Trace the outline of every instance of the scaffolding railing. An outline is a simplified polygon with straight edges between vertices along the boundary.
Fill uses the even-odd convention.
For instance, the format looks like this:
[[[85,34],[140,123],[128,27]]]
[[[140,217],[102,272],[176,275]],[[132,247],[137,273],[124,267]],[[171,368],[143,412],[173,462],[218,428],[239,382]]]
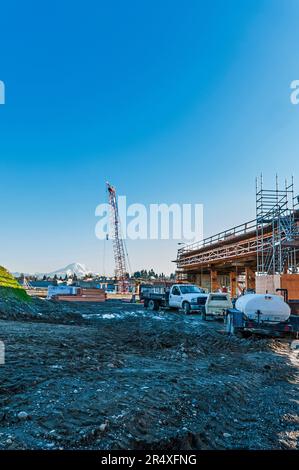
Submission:
[[[179,257],[190,252],[203,248],[207,247],[210,245],[218,243],[223,241],[227,241],[237,236],[240,236],[244,234],[248,234],[250,231],[254,232],[256,228],[256,218],[250,221],[236,226],[208,237],[200,241],[194,242],[190,244],[185,245],[178,250],[178,255]]]
[[[241,259],[255,256],[258,249],[260,250],[261,240],[251,236],[249,239],[241,240],[220,246],[210,247],[210,249],[204,250],[198,252],[190,253],[190,256],[178,257],[177,262],[178,270],[212,264],[224,261]],[[264,240],[264,244],[271,245],[272,233],[268,234],[268,241]]]

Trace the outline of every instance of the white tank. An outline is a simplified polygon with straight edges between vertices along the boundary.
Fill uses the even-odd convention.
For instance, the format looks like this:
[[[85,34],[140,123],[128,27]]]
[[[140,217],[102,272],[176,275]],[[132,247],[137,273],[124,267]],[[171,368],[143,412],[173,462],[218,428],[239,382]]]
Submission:
[[[246,295],[239,297],[236,302],[235,308],[239,310],[244,313],[247,318],[251,320],[258,320],[259,315],[260,321],[267,322],[275,323],[284,322],[288,320],[291,311],[289,305],[284,301],[282,297],[278,295],[266,294],[246,294]],[[259,310],[260,315],[256,314]]]

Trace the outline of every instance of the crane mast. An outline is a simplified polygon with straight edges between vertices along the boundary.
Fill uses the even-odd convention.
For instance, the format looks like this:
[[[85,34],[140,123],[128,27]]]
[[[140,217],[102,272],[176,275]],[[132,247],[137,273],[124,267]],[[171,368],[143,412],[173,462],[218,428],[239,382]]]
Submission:
[[[120,220],[116,195],[116,189],[111,185],[107,181],[107,188],[109,200],[110,210],[110,222],[112,230],[113,240],[113,248],[115,264],[115,276],[118,283],[118,291],[121,293],[127,293],[128,291],[127,271],[125,253],[124,242],[122,237],[121,230]]]

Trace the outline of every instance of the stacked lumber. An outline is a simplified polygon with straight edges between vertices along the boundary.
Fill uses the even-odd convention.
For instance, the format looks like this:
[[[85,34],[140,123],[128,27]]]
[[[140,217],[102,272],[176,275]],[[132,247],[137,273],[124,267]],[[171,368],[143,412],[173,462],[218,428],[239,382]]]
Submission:
[[[55,300],[60,301],[86,302],[102,302],[106,301],[106,294],[104,290],[105,289],[78,289],[78,291],[76,295],[59,295],[55,296]]]

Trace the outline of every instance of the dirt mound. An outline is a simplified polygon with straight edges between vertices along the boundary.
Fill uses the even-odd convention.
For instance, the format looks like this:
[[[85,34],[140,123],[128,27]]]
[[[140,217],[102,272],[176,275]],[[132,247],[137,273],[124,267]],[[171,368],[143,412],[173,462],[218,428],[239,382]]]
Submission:
[[[14,288],[12,291],[2,287],[0,290],[0,319],[5,320],[30,321],[56,323],[83,322],[80,312],[73,308],[71,308],[67,305],[63,305],[42,299],[26,297],[22,298],[18,295],[16,295]]]

